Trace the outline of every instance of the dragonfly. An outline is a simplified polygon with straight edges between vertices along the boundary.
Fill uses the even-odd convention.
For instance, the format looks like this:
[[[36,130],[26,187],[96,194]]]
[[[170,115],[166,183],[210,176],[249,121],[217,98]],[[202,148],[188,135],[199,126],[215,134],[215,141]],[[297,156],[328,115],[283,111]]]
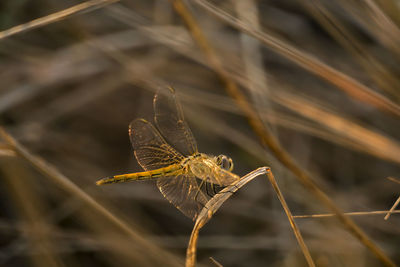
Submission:
[[[199,153],[195,139],[189,127],[184,118],[182,107],[172,87],[168,87],[168,90],[159,90],[155,95],[153,100],[154,116],[154,125],[145,119],[140,118],[132,121],[129,127],[129,134],[135,157],[144,171],[107,177],[97,181],[96,185],[101,185],[124,182],[155,179],[158,188],[165,198],[186,216],[194,220],[210,198],[216,194],[223,188],[240,179],[238,175],[232,173],[233,167],[232,159],[224,155],[215,156]]]

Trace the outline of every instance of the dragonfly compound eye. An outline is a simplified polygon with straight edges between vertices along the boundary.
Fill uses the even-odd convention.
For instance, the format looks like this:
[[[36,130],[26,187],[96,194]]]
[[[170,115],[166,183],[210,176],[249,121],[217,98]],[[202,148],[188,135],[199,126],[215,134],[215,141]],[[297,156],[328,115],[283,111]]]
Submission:
[[[224,155],[219,155],[217,158],[217,164],[222,168],[226,170],[231,171],[233,170],[233,163],[232,159]]]

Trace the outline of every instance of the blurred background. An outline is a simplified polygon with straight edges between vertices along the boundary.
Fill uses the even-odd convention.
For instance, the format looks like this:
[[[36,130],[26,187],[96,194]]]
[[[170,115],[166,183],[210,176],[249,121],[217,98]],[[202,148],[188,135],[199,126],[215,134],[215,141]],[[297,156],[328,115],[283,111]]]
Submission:
[[[294,215],[330,213],[317,197],[300,184],[293,174],[260,139],[249,124],[247,117],[226,90],[220,74],[237,85],[266,128],[287,152],[335,202],[344,211],[388,211],[400,194],[400,184],[386,177],[400,178],[400,89],[400,2],[395,0],[336,1],[316,0],[184,1],[216,53],[221,65],[217,71],[169,0],[99,2],[83,12],[72,11],[73,16],[62,18],[58,12],[79,4],[84,1],[16,0],[0,2],[0,27],[3,31],[53,13],[57,20],[29,30],[16,29],[16,34],[0,33],[0,124],[20,145],[16,154],[3,131],[0,146],[0,266],[183,266],[186,248],[193,223],[163,198],[153,181],[96,187],[95,181],[106,176],[142,171],[134,157],[128,135],[128,126],[131,120],[141,117],[153,120],[152,99],[156,90],[171,84],[182,102],[185,116],[198,143],[199,151],[213,155],[226,154],[233,158],[237,175],[243,175],[261,166],[270,166]],[[209,256],[226,266],[306,266],[306,262],[279,202],[266,177],[259,177],[244,187],[227,201],[200,233],[198,248],[198,264],[214,266]],[[378,259],[333,217],[295,219],[317,266],[382,266]],[[395,263],[400,264],[400,218],[397,213],[384,221],[385,214],[351,217],[381,250]],[[53,169],[41,169],[36,156]]]

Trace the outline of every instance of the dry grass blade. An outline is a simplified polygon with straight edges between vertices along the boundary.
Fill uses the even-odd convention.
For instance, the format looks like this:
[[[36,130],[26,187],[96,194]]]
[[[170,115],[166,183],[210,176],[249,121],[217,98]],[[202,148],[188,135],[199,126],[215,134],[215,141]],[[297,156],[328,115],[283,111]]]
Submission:
[[[386,221],[389,218],[392,213],[397,213],[399,212],[400,214],[400,211],[395,211],[395,209],[400,203],[400,197],[398,197],[398,198],[393,205],[390,210],[389,210],[384,218]],[[400,180],[396,178],[392,177],[388,177],[389,180],[396,183],[400,184]]]
[[[364,244],[381,262],[387,266],[395,266],[394,262],[386,256],[384,252],[372,242],[368,236],[349,218],[345,216],[335,204],[313,181],[308,173],[300,167],[284,149],[279,144],[275,137],[267,130],[254,109],[247,101],[243,94],[229,77],[224,70],[218,56],[198,25],[198,24],[190,12],[181,0],[174,0],[173,3],[175,9],[185,22],[193,36],[223,82],[227,91],[236,101],[238,106],[242,109],[254,131],[260,138],[263,144],[267,145],[278,159],[297,177],[299,181],[330,209],[335,212],[340,220],[360,242]],[[298,53],[293,53],[294,50],[287,49],[286,45],[282,45],[273,40],[274,47],[280,50],[284,47],[284,55],[291,55],[291,57],[298,59],[298,63],[307,64],[312,63],[312,67],[319,71],[323,70],[322,77],[328,78],[326,71],[330,72],[329,77],[333,74],[335,84],[343,86],[363,99],[367,96],[368,101],[372,101],[376,104],[376,100],[379,99],[378,104],[386,109],[389,105],[391,111],[400,116],[400,109],[394,104],[390,102],[389,104],[378,95],[377,96],[367,88],[361,89],[362,85],[338,72],[322,64],[317,64],[318,61],[306,59]],[[223,15],[224,20],[228,20],[233,25],[246,32],[250,31],[245,27],[239,27],[238,22],[225,15],[216,7],[205,1],[199,0],[195,1],[219,17]],[[259,33],[263,37],[266,38],[262,32],[254,31]],[[354,86],[359,89],[354,91]],[[261,37],[255,35],[256,39]],[[265,41],[261,38],[260,40]]]
[[[255,178],[261,175],[266,175],[271,183],[288,217],[291,226],[309,266],[315,266],[308,249],[295,222],[294,223],[293,217],[276,182],[272,173],[268,167],[261,167],[246,175],[236,182],[222,190],[211,199],[206,204],[198,216],[194,225],[187,249],[186,260],[186,267],[190,267],[195,266],[196,256],[196,247],[200,229],[210,220],[224,202],[238,190],[243,186]]]
[[[389,180],[394,182],[400,184],[400,179],[398,179],[393,177],[389,177],[386,179],[390,179]]]
[[[304,255],[309,266],[315,266],[315,264],[305,243],[301,235],[301,233],[296,224],[289,208],[287,205],[285,200],[280,190],[272,172],[270,171],[266,173],[266,174],[277,195],[284,209],[297,240]]]
[[[26,166],[20,164],[20,161],[15,157],[9,157],[4,159],[5,165],[2,171],[9,186],[7,192],[14,199],[16,214],[21,218],[20,220],[25,222],[25,229],[21,235],[28,240],[28,246],[37,253],[29,253],[30,261],[33,266],[46,266],[50,267],[65,266],[62,262],[56,248],[56,242],[52,233],[52,228],[45,216],[48,205],[40,196],[40,193],[35,190],[35,182],[32,174]]]
[[[262,167],[258,169],[242,177],[242,178],[231,185],[225,188],[208,201],[197,217],[195,224],[192,231],[187,249],[186,258],[186,262],[185,266],[190,267],[195,266],[196,258],[196,247],[200,229],[211,219],[213,215],[225,201],[239,189],[246,184],[258,176],[265,174],[270,171],[268,167]]]
[[[353,143],[358,144],[365,149],[369,153],[396,163],[400,163],[400,145],[396,140],[377,132],[362,126],[354,122],[327,110],[317,105],[313,102],[301,97],[283,92],[275,95],[277,102],[309,119],[313,120],[346,138],[352,141]]]
[[[347,216],[362,216],[379,215],[386,214],[390,211],[368,211],[366,212],[346,212],[342,214],[345,214]],[[322,214],[304,215],[296,215],[292,217],[296,219],[301,218],[319,218],[334,217],[338,215],[331,213],[328,214]],[[399,211],[394,211],[391,213],[400,213],[400,209]]]
[[[179,261],[173,256],[165,252],[161,249],[154,245],[144,237],[134,230],[125,222],[115,216],[108,210],[99,203],[57,170],[42,159],[30,153],[2,128],[0,126],[0,135],[3,140],[11,146],[12,146],[17,154],[35,167],[39,171],[48,177],[62,188],[84,202],[86,204],[111,222],[136,242],[140,244],[141,247],[144,251],[153,253],[165,259],[165,264],[173,266],[179,265]]]
[[[278,39],[268,35],[248,24],[234,17],[208,2],[203,0],[195,0],[195,2],[218,18],[230,25],[258,39],[276,52],[315,74],[316,74],[335,85],[350,96],[364,102],[376,107],[384,111],[390,112],[400,117],[400,108],[397,104],[393,102],[352,78],[323,63],[314,57],[287,44]]]
[[[209,257],[209,258],[214,265],[215,263],[215,266],[219,267],[223,267],[223,265],[221,264],[212,257]]]
[[[302,2],[302,4],[310,10],[310,14],[319,21],[319,22],[330,34],[336,40],[347,50],[353,55],[355,56],[359,63],[363,68],[375,81],[380,87],[393,95],[396,95],[395,85],[397,82],[397,78],[389,71],[385,65],[376,60],[376,58],[370,54],[364,45],[355,37],[353,32],[347,28],[345,24],[339,19],[320,1],[316,0],[317,1],[310,1]]]
[[[42,17],[20,25],[11,28],[0,32],[0,40],[11,36],[20,33],[40,27],[66,18],[70,16],[97,9],[109,4],[120,1],[118,0],[92,0],[74,6],[58,12],[53,13],[47,16]]]
[[[38,123],[43,126],[52,122],[82,107],[112,91],[116,89],[121,83],[122,75],[117,75],[106,75],[98,80],[93,82],[94,83],[89,86],[86,84],[77,90],[70,93],[60,98],[39,110],[31,114],[25,119],[27,123]],[[48,112],[48,110],[52,110],[52,112]]]
[[[244,33],[240,33],[240,38],[242,50],[242,55],[244,66],[244,71],[246,78],[246,86],[252,94],[252,100],[256,107],[259,106],[272,106],[268,102],[273,100],[270,96],[271,90],[268,85],[268,81],[266,73],[261,70],[263,70],[262,53],[260,42]],[[238,1],[234,2],[235,8],[237,10],[238,16],[251,22],[252,25],[257,28],[261,28],[259,16],[256,1],[252,0],[246,1]],[[275,113],[270,107],[267,113],[272,114]]]
[[[399,196],[396,201],[388,212],[386,216],[384,218],[385,220],[389,219],[390,215],[393,213],[394,213],[395,208],[400,204],[400,196]]]
[[[15,156],[17,155],[13,149],[13,148],[6,144],[0,144],[0,156],[5,156],[10,157]]]
[[[366,0],[362,2],[364,2],[368,8],[369,17],[374,23],[374,27],[370,27],[373,32],[381,39],[381,42],[398,54],[400,53],[400,47],[399,49],[400,39],[400,30],[398,26],[381,10],[375,1],[371,0]]]

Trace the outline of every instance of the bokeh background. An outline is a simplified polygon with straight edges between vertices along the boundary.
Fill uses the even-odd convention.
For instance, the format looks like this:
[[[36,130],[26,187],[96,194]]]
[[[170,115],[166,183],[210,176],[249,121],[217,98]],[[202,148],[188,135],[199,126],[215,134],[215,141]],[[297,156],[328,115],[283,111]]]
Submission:
[[[0,266],[183,266],[186,248],[193,223],[164,199],[153,181],[96,187],[95,181],[102,177],[141,170],[133,155],[128,135],[128,122],[139,117],[153,120],[152,99],[156,90],[170,84],[174,87],[183,105],[185,116],[197,140],[200,151],[214,155],[227,154],[235,161],[235,173],[243,175],[260,166],[270,166],[294,215],[331,213],[260,140],[240,108],[227,92],[217,72],[169,1],[125,0],[102,5],[63,19],[58,12],[84,1],[14,0],[0,2],[0,29],[5,30],[53,13],[59,19],[38,27],[6,35],[0,32],[0,124],[20,145],[16,153],[3,132],[0,159]],[[335,202],[344,212],[389,210],[400,194],[400,184],[386,177],[400,178],[400,107],[400,28],[400,3],[395,0],[336,1],[320,0],[299,1],[291,0],[208,1],[214,13],[207,11],[201,1],[184,1],[218,56],[225,76],[237,85],[264,124],[287,152]],[[214,266],[209,256],[225,266],[307,266],[281,206],[266,177],[259,177],[247,185],[227,201],[200,233],[198,248],[198,263],[207,266]],[[317,266],[381,266],[381,262],[333,217],[295,219]],[[351,218],[393,262],[400,264],[400,218],[397,213],[384,221],[385,214],[369,214]],[[250,26],[247,32],[219,17],[224,11]],[[35,157],[40,157],[46,165],[41,171]],[[327,66],[340,76],[326,73]]]

